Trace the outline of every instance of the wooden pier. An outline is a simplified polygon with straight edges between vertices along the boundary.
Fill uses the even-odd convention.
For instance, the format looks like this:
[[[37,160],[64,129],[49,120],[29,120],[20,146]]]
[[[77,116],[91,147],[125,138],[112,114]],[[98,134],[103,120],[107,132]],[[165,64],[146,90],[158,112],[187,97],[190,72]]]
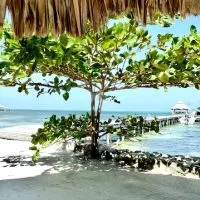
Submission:
[[[0,138],[3,139],[17,140],[24,141],[30,141],[31,139],[31,135],[37,132],[37,129],[41,127],[39,126],[29,125],[31,126],[21,126],[8,128],[4,128],[0,129]],[[160,128],[178,123],[178,121],[181,116],[179,115],[171,115],[169,116],[157,116],[156,119],[159,123]],[[133,135],[141,134],[151,131],[149,130],[135,130],[133,134]],[[145,120],[150,123],[151,123],[152,120],[155,120],[155,117],[146,117]]]
[[[161,129],[163,127],[169,126],[179,123],[179,118],[183,116],[181,115],[171,115],[167,116],[163,116],[149,117],[144,117],[144,120],[148,123],[150,124],[153,120],[155,120],[159,122],[159,129]],[[137,136],[150,132],[150,127],[148,130],[148,128],[146,129],[141,129],[133,130],[133,137]],[[110,135],[112,134],[106,134],[106,143],[109,144],[110,144],[112,136]],[[121,139],[121,141],[124,141],[124,136],[122,136]],[[115,125],[118,126],[118,124]]]
[[[159,127],[161,128],[167,126],[173,125],[179,123],[179,118],[183,115],[172,115],[168,116],[160,116],[156,117],[156,120],[159,121]],[[146,119],[147,121],[149,120],[147,119]]]

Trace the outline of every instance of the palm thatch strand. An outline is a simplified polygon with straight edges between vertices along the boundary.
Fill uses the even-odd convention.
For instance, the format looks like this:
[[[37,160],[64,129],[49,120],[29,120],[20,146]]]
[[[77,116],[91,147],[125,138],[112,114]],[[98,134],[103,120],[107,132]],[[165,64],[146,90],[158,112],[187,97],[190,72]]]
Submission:
[[[80,36],[85,33],[88,21],[90,22],[91,28],[96,29],[105,24],[110,14],[120,14],[126,12],[133,12],[136,18],[145,25],[148,18],[152,19],[155,13],[159,12],[173,16],[178,13],[184,16],[191,14],[196,15],[200,14],[200,0],[0,0],[0,28],[1,30],[5,17],[6,8],[10,12],[15,34],[17,37],[28,36],[35,34],[41,36],[50,33],[57,35],[67,32],[71,34]]]

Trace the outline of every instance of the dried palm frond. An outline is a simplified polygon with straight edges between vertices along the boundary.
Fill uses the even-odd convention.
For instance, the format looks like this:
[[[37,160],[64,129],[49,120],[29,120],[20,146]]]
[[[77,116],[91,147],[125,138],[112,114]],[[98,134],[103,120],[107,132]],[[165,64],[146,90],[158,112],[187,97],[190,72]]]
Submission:
[[[2,0],[0,4],[0,29],[2,27],[4,22],[6,11],[6,0]]]
[[[6,8],[10,12],[15,34],[17,37],[28,36],[35,34],[40,36],[48,34],[50,31],[52,34],[59,35],[66,31],[71,34],[80,36],[85,33],[88,21],[89,21],[92,29],[97,29],[106,23],[107,20],[111,13],[118,14],[129,12],[133,12],[135,17],[142,23],[145,24],[148,18],[153,19],[155,13],[159,12],[173,16],[178,13],[184,16],[191,14],[196,15],[200,14],[200,4],[199,0],[1,0],[0,7],[0,29],[2,27],[5,16]]]

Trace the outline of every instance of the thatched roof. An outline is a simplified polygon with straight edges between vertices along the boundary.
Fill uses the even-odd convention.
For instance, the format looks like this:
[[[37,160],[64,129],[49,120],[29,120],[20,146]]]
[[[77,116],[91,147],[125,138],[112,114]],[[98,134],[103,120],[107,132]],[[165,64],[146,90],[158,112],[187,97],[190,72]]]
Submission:
[[[29,36],[34,33],[38,35],[45,35],[50,32],[57,35],[61,34],[66,31],[74,35],[81,35],[85,33],[87,22],[90,21],[91,28],[96,29],[105,24],[111,12],[119,14],[128,11],[132,11],[139,21],[145,24],[148,17],[152,18],[155,12],[160,12],[172,15],[179,13],[183,16],[190,14],[194,14],[195,15],[200,14],[200,5],[199,0],[0,0],[0,28],[1,30],[5,17],[6,9],[8,9],[11,14],[12,22],[16,36],[20,37],[24,36]]]
[[[176,103],[172,108],[172,110],[189,110],[189,108],[184,102],[180,101]]]

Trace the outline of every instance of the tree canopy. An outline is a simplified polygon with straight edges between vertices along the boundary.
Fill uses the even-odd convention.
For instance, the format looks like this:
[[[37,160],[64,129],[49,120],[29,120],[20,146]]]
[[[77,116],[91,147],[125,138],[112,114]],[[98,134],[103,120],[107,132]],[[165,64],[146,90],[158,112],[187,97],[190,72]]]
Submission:
[[[154,22],[156,13],[166,14],[172,16],[179,14],[184,17],[188,15],[200,15],[200,7],[199,0],[133,0],[105,0],[101,1],[95,0],[50,0],[46,1],[30,0],[1,0],[0,9],[0,28],[1,30],[6,14],[6,10],[10,13],[15,35],[18,37],[30,36],[34,33],[38,36],[42,36],[46,35],[50,32],[55,35],[63,34],[65,31],[71,34],[80,36],[86,33],[88,22],[91,29],[97,30],[98,29],[106,24],[111,15],[118,15],[126,13],[132,13],[141,23],[146,24],[149,20]]]
[[[10,28],[5,28],[2,34],[4,42],[4,50],[1,57],[0,67],[1,71],[0,76],[0,84],[7,86],[19,85],[19,92],[24,91],[28,93],[28,86],[34,86],[34,88],[39,94],[47,91],[43,88],[48,88],[48,93],[64,91],[66,99],[70,87],[81,87],[88,90],[92,89],[91,88],[90,82],[96,91],[100,91],[102,82],[105,84],[104,92],[123,89],[143,87],[155,87],[171,85],[188,87],[186,86],[195,85],[198,89],[199,81],[199,76],[200,54],[199,50],[200,44],[200,37],[195,27],[191,27],[190,34],[181,38],[175,37],[172,34],[158,35],[157,45],[151,45],[151,37],[143,27],[138,25],[136,21],[132,20],[128,23],[117,23],[110,27],[105,28],[96,33],[92,31],[82,38],[74,38],[67,35],[63,35],[58,38],[54,38],[50,36],[41,38],[34,36],[30,39],[23,38],[19,40],[15,39]],[[55,75],[54,80],[48,81],[49,78],[42,83],[37,83],[32,76],[39,73],[45,77]],[[145,56],[137,58],[141,51],[145,52]],[[66,77],[68,80],[63,80],[57,77]]]
[[[103,101],[110,100],[120,103],[110,92],[127,89],[144,88],[155,88],[172,86],[183,87],[195,86],[198,90],[200,86],[200,35],[195,26],[191,26],[190,33],[180,38],[170,34],[159,34],[157,40],[157,44],[152,44],[151,37],[146,29],[138,24],[133,18],[127,22],[116,23],[107,26],[96,32],[88,30],[87,34],[80,38],[73,37],[66,34],[56,38],[50,35],[46,37],[41,37],[23,38],[19,40],[15,38],[11,29],[5,26],[0,36],[3,40],[3,50],[0,63],[0,85],[11,87],[17,86],[19,92],[24,92],[28,94],[30,89],[37,91],[38,96],[45,93],[56,93],[61,94],[66,101],[69,97],[69,93],[72,88],[81,88],[87,90],[91,96],[91,111],[89,119],[87,123],[89,135],[93,137],[93,142],[96,146],[100,127],[100,118],[102,109]],[[59,123],[64,121],[68,123],[72,119],[68,118],[67,120],[63,118]],[[39,74],[44,77],[40,80],[34,75]],[[54,116],[53,121],[57,123]],[[43,132],[40,129],[39,135]],[[68,125],[71,127],[71,121]],[[86,119],[79,119],[84,121]]]

